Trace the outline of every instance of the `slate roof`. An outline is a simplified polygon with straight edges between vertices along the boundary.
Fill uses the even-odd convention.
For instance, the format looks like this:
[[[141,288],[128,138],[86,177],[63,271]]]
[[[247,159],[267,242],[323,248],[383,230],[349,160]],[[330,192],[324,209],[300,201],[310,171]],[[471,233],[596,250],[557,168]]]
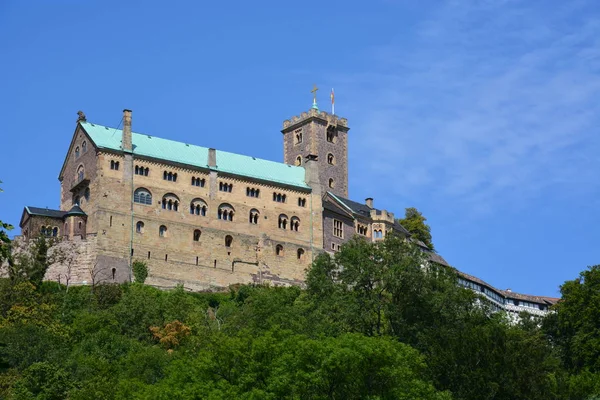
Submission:
[[[41,208],[29,206],[26,206],[25,209],[28,214],[32,215],[43,216],[53,218],[63,219],[66,213],[65,211],[56,210],[45,208]]]
[[[88,215],[78,206],[80,205],[75,204],[69,211],[65,213],[65,216],[80,215]]]
[[[216,167],[209,168],[217,171],[306,189],[311,189],[304,181],[305,175],[304,167],[287,165],[286,164],[228,152],[216,150]],[[208,169],[208,148],[133,132],[132,139],[135,154],[178,163]],[[99,149],[121,150],[122,130],[86,122],[79,122]]]

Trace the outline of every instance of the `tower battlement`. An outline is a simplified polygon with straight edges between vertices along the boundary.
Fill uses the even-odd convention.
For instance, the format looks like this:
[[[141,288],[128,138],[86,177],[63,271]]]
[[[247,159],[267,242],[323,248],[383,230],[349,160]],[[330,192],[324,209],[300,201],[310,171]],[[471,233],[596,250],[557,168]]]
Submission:
[[[288,120],[284,120],[283,125],[283,130],[285,131],[288,129],[293,128],[304,123],[309,120],[314,119],[318,119],[323,121],[329,124],[348,129],[348,122],[346,118],[339,117],[339,116],[315,109],[313,108],[306,112],[302,112],[299,116],[294,116]]]

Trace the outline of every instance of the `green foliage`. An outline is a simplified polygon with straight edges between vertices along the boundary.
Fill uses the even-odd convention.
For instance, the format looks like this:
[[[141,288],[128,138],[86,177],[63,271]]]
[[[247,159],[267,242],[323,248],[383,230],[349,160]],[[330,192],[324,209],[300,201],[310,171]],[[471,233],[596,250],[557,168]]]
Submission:
[[[405,217],[397,220],[401,225],[411,233],[413,237],[423,242],[430,250],[435,251],[434,246],[432,242],[431,229],[429,225],[425,223],[427,219],[415,208],[411,207],[405,209]]]
[[[31,281],[0,279],[0,397],[16,399],[371,399],[464,399],[589,400],[600,394],[600,372],[596,371],[597,266],[583,273],[580,280],[563,284],[564,301],[543,321],[527,316],[518,324],[510,324],[502,313],[491,313],[471,291],[459,288],[455,270],[429,264],[413,244],[392,235],[374,244],[355,238],[333,256],[319,255],[308,272],[306,288],[238,285],[226,293],[188,293],[181,287],[165,292],[138,282],[119,285],[72,286],[68,291],[57,283],[43,282],[37,288]]]
[[[148,270],[146,262],[138,260],[134,260],[133,263],[132,267],[133,273],[135,280],[135,282],[142,284],[144,283],[148,275]]]

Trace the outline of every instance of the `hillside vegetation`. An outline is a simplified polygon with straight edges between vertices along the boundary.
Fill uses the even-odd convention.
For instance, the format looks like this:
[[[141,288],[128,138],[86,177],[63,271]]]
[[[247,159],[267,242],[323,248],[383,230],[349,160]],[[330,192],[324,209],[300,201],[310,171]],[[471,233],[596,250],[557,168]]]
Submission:
[[[0,399],[426,399],[591,399],[600,394],[600,266],[592,267],[562,286],[563,300],[544,322],[525,315],[519,325],[510,325],[502,313],[493,313],[476,301],[475,293],[458,287],[454,271],[444,268],[421,269],[421,252],[395,237],[376,244],[354,239],[332,258],[324,254],[316,259],[308,273],[306,290],[296,287],[238,286],[225,293],[188,293],[182,287],[165,292],[139,283],[68,287],[51,282],[39,282],[38,274],[27,275],[33,268],[15,268],[10,279],[0,280]]]

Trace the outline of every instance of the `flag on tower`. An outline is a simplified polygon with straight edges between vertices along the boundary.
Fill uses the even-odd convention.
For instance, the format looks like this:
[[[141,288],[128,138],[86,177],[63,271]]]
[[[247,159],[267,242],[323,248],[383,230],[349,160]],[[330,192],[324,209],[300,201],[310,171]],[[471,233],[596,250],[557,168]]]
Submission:
[[[334,89],[332,88],[330,96],[331,98],[332,114],[335,114],[334,103]]]

